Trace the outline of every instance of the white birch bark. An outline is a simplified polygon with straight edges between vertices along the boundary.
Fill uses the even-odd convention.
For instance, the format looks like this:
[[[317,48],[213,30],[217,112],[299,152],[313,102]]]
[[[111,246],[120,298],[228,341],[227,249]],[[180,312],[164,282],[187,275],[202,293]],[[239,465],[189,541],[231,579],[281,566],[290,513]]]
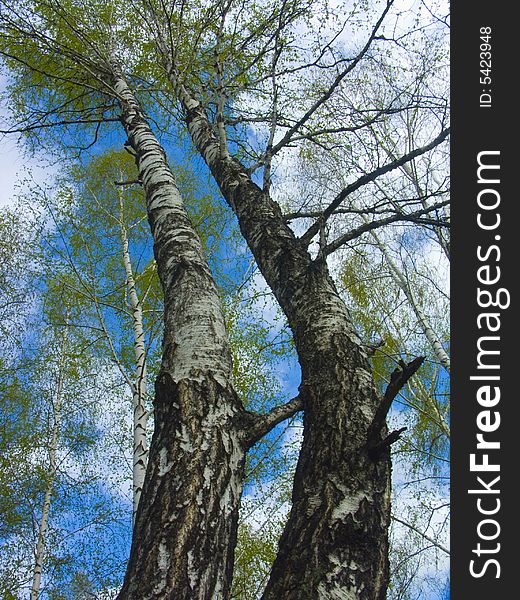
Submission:
[[[122,257],[125,270],[129,302],[132,312],[132,321],[134,341],[135,366],[134,377],[132,384],[133,430],[133,521],[135,524],[135,518],[143,486],[148,459],[148,445],[146,432],[149,413],[145,407],[147,363],[146,358],[145,336],[142,305],[138,295],[132,267],[127,230],[124,222],[122,190],[118,189],[119,201],[119,218],[122,246]]]
[[[421,307],[416,303],[415,299],[406,279],[390,255],[387,249],[375,232],[372,230],[371,235],[376,245],[385,258],[391,275],[395,283],[404,293],[415,315],[424,334],[431,346],[435,356],[448,372],[450,371],[450,359],[442,344]]]
[[[211,371],[216,380],[222,385],[226,385],[232,378],[231,354],[228,347],[224,320],[217,291],[206,261],[200,240],[191,224],[164,152],[144,118],[140,107],[126,81],[117,71],[112,83],[123,106],[123,124],[139,153],[138,170],[147,198],[147,209],[154,242],[154,253],[172,254],[168,262],[156,259],[166,301],[171,300],[173,310],[165,310],[165,320],[173,318],[176,322],[165,322],[165,345],[175,344],[175,361],[168,360],[174,354],[164,353],[163,369],[168,371],[176,382],[190,376],[194,373]],[[193,282],[187,277],[177,277],[179,270],[189,272],[197,270],[206,282],[204,286],[198,285],[197,295],[193,296]],[[171,296],[169,290],[174,283],[183,287]],[[185,294],[192,296],[187,304]],[[175,340],[169,337],[175,331]],[[170,226],[173,219],[176,227]]]

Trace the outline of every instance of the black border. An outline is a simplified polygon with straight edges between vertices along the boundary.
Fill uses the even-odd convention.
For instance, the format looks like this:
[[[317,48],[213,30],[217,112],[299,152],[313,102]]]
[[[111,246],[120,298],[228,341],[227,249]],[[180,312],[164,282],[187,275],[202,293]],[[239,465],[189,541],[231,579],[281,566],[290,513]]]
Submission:
[[[513,179],[520,168],[514,164],[520,150],[515,147],[518,143],[517,88],[516,42],[520,36],[520,29],[515,28],[515,3],[474,1],[452,2],[451,67],[452,97],[452,119],[451,152],[453,240],[452,245],[452,367],[451,540],[451,597],[457,600],[495,600],[518,597],[516,578],[520,568],[516,563],[520,503],[516,486],[520,440],[519,415],[520,395],[514,385],[516,372],[520,375],[519,327],[517,293],[514,285],[518,268],[520,232],[517,219],[520,194],[513,186]],[[500,351],[501,400],[499,406],[501,424],[495,438],[500,440],[501,448],[489,456],[500,463],[500,510],[495,517],[500,524],[500,551],[488,558],[497,558],[500,564],[500,577],[495,579],[496,569],[491,566],[480,579],[470,575],[469,561],[477,556],[471,552],[478,544],[477,525],[484,517],[476,509],[476,496],[467,493],[474,488],[477,474],[470,471],[469,455],[475,451],[477,427],[476,418],[480,408],[476,400],[476,392],[480,384],[469,379],[476,374],[477,338],[484,333],[477,328],[477,315],[484,310],[477,305],[477,270],[483,263],[478,261],[476,251],[478,245],[485,247],[493,243],[496,234],[500,235],[500,261],[501,279],[497,287],[507,288],[511,294],[511,305],[501,312]],[[477,226],[477,195],[482,186],[477,185],[477,154],[487,150],[500,150],[500,202],[501,225],[495,232],[485,232]],[[480,84],[480,27],[491,27],[492,59],[491,86]],[[492,107],[480,107],[480,94],[491,87]]]

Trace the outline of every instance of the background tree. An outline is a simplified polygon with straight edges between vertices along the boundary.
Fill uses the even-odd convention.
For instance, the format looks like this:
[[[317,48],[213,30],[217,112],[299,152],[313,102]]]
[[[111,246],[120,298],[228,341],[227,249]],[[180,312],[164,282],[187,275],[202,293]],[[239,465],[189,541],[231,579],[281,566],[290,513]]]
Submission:
[[[7,524],[1,531],[2,558],[2,584],[5,597],[64,597],[72,576],[83,568],[88,567],[93,582],[99,590],[114,585],[125,551],[124,533],[116,526],[121,516],[121,503],[112,502],[110,512],[105,507],[108,491],[106,472],[99,459],[103,457],[103,432],[99,429],[97,416],[104,406],[95,382],[95,361],[83,352],[85,339],[68,326],[62,310],[68,299],[61,286],[54,290],[58,296],[48,289],[44,298],[48,304],[34,312],[33,328],[22,338],[23,344],[2,377],[6,384],[2,389],[0,404],[4,424],[0,457],[2,461],[2,522]],[[111,555],[105,553],[109,544],[116,545]],[[69,304],[71,318],[75,309]]]

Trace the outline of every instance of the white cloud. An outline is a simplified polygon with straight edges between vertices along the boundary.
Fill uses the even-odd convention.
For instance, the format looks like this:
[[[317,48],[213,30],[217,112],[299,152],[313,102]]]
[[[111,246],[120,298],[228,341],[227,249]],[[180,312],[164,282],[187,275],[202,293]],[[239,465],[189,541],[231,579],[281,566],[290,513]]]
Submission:
[[[29,179],[37,183],[47,182],[55,176],[56,169],[45,156],[41,154],[30,156],[24,150],[24,141],[18,133],[11,134],[0,134],[0,208],[14,204],[15,197],[24,191],[27,187],[25,182]],[[0,130],[8,130],[12,123],[9,114],[8,105],[4,103],[0,108]],[[0,94],[4,93],[6,86],[6,79],[0,76]]]
[[[28,190],[28,182],[34,182],[39,184],[48,183],[52,180],[57,172],[56,166],[49,163],[43,155],[30,157],[24,152],[23,147],[14,136],[7,135],[1,138],[0,151],[0,207],[12,206],[17,196]]]
[[[0,148],[0,207],[6,206],[12,202],[15,192],[16,183],[18,178],[18,174],[21,170],[24,164],[23,159],[17,146],[16,140],[8,136],[4,136]]]

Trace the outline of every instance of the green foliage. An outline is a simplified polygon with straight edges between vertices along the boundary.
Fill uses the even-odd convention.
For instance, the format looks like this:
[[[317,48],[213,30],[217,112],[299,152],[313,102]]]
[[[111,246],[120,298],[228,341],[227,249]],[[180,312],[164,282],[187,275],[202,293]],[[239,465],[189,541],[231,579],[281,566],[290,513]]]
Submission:
[[[39,241],[40,232],[38,227],[26,227],[27,221],[20,213],[20,207],[16,206],[12,208],[0,208],[0,337],[5,345],[5,356],[8,356],[8,351],[14,353],[19,332],[19,328],[28,309],[32,296],[32,291],[30,281],[36,265],[31,261],[30,257]]]
[[[359,250],[344,260],[340,277],[362,337],[369,344],[377,345],[382,340],[382,345],[376,349],[371,359],[377,384],[382,393],[399,358],[408,361],[414,356],[431,356],[431,350],[425,337],[417,333],[417,323],[408,306],[400,301],[400,291],[395,285],[387,272],[365,252]],[[446,456],[448,440],[443,422],[447,417],[449,409],[448,395],[449,383],[445,373],[433,359],[425,362],[408,386],[408,391],[404,390],[396,401],[396,408],[406,413],[409,430],[402,450],[416,449],[425,451],[426,460],[434,467],[439,467],[434,455]],[[420,279],[416,278],[414,282],[414,294],[417,302],[427,302],[428,293],[425,287],[421,287]]]
[[[235,560],[235,567],[232,593],[231,598],[238,600],[252,600],[258,597],[267,581],[272,564],[276,556],[278,539],[283,527],[283,522],[279,521],[272,522],[264,521],[260,530],[254,530],[249,524],[244,524],[239,528],[237,548]]]
[[[56,578],[62,577],[65,571],[71,568],[70,556],[62,542],[71,533],[62,519],[69,518],[71,506],[67,499],[76,494],[85,497],[97,484],[99,477],[90,471],[89,450],[98,436],[92,424],[96,417],[97,406],[90,393],[86,393],[84,385],[85,375],[93,368],[85,356],[80,356],[75,345],[79,341],[69,334],[67,349],[63,344],[64,326],[46,326],[43,331],[34,322],[30,348],[22,348],[15,360],[2,374],[2,390],[0,394],[0,414],[2,425],[0,449],[0,536],[0,567],[3,597],[18,596],[31,577],[36,540],[45,492],[52,485],[51,525],[46,537],[48,549],[46,563],[48,570]],[[58,470],[53,470],[50,460],[54,426],[58,423],[57,451]]]

